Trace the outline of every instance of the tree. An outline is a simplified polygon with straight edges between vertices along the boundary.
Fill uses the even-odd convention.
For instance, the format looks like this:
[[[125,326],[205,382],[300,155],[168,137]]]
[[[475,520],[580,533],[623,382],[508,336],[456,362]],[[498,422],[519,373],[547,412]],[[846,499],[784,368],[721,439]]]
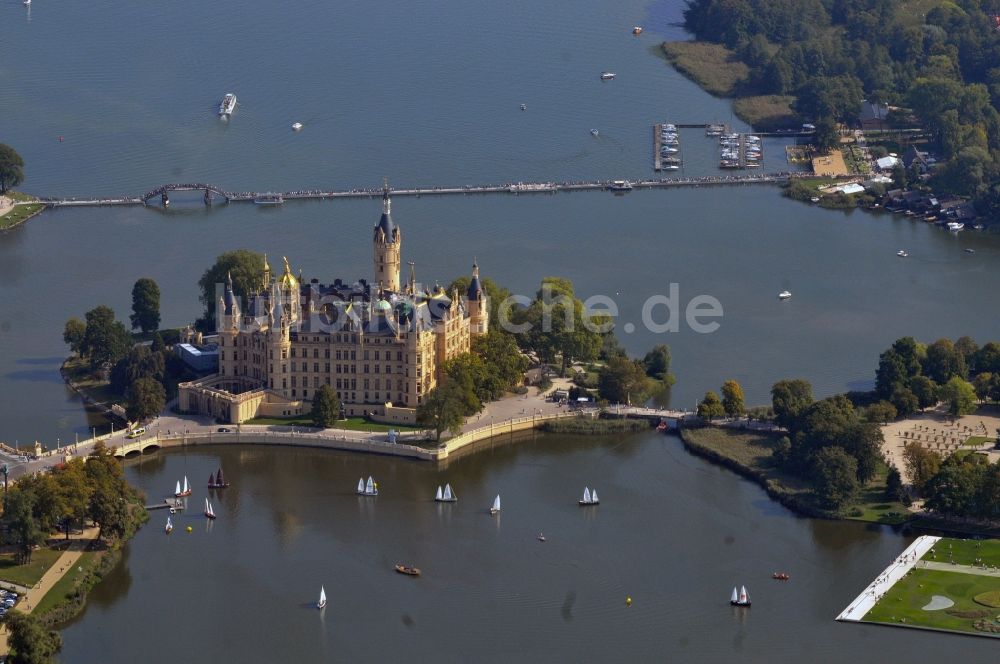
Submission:
[[[10,633],[8,639],[10,653],[6,661],[10,664],[53,664],[57,661],[55,656],[62,650],[62,639],[58,632],[46,629],[40,620],[34,616],[15,610],[10,610],[3,619]]]
[[[903,458],[905,467],[915,491],[922,494],[925,484],[940,470],[941,458],[936,452],[925,448],[914,442],[904,445]]]
[[[560,374],[565,374],[566,366],[570,359],[589,361],[596,359],[603,345],[604,336],[599,330],[610,329],[610,318],[603,315],[587,316],[582,303],[574,294],[572,284],[568,279],[555,277],[545,277],[535,299],[527,309],[519,314],[515,322],[529,325],[526,333],[518,336],[518,342],[537,353],[542,361],[550,363],[559,358],[562,365]]]
[[[722,389],[722,405],[727,416],[732,417],[737,417],[743,415],[745,411],[744,396],[743,390],[737,381],[731,379],[724,382]]]
[[[725,415],[725,410],[719,397],[714,391],[708,391],[698,406],[697,411],[698,416],[704,419],[711,420],[716,417],[721,417]]]
[[[919,408],[919,399],[911,390],[904,386],[900,385],[893,392],[890,398],[891,404],[895,411],[895,417],[907,417],[913,414]]]
[[[993,373],[1000,373],[1000,343],[994,342],[988,342],[981,347],[976,355],[975,366],[978,371],[987,371]]]
[[[205,307],[205,319],[210,329],[214,329],[215,310],[218,302],[217,286],[224,284],[229,276],[232,276],[234,294],[238,297],[243,297],[260,289],[263,285],[265,256],[244,248],[219,255],[213,265],[205,271],[198,284],[201,291],[200,300]]]
[[[813,458],[813,468],[814,488],[818,498],[831,508],[840,509],[854,498],[859,488],[857,477],[857,461],[841,448],[837,447],[828,447],[818,451]]]
[[[153,378],[144,377],[132,382],[127,391],[126,413],[129,419],[135,422],[141,422],[151,419],[160,413],[165,405],[165,391],[164,386]]]
[[[949,402],[949,413],[954,419],[975,412],[977,406],[976,401],[976,393],[973,385],[957,376],[953,376],[946,384],[942,385],[939,391],[939,400]]]
[[[461,427],[464,421],[463,408],[465,396],[462,392],[462,388],[449,378],[445,378],[437,387],[424,397],[423,402],[418,405],[416,414],[418,423],[432,428],[435,432],[435,440],[440,441],[442,435],[446,430],[458,435],[461,431]]]
[[[472,350],[482,361],[485,366],[486,374],[484,382],[479,389],[480,396],[483,401],[491,401],[499,399],[507,392],[521,385],[528,365],[528,359],[519,350],[513,336],[498,329],[491,328],[487,334],[475,337],[472,341]]]
[[[859,483],[863,485],[872,480],[876,475],[879,467],[884,461],[882,450],[884,439],[881,429],[877,424],[856,422],[845,428],[840,437],[840,447],[853,458],[856,463],[856,476]]]
[[[132,308],[133,312],[130,318],[132,330],[140,329],[144,334],[158,329],[160,322],[160,289],[154,280],[150,278],[140,278],[135,283],[132,290]]]
[[[45,537],[39,528],[33,513],[34,503],[34,497],[30,492],[16,488],[8,493],[4,516],[11,538],[17,546],[19,564],[24,564],[31,561],[33,548],[44,541]]]
[[[65,324],[63,336],[64,342],[69,346],[72,353],[81,353],[86,335],[86,324],[82,321],[75,317],[71,317]]]
[[[886,488],[885,499],[892,501],[902,501],[906,496],[900,473],[895,467],[890,466],[886,477]]]
[[[869,422],[879,424],[886,424],[896,418],[897,413],[896,408],[893,404],[886,401],[879,401],[867,407],[865,411],[865,419]]]
[[[929,378],[925,376],[915,376],[909,380],[909,389],[916,396],[918,403],[918,407],[922,410],[937,404],[937,385]]]
[[[780,426],[791,429],[795,427],[796,420],[801,413],[814,402],[810,384],[806,380],[796,379],[778,381],[774,384],[771,391],[772,397],[772,406],[776,423]]]
[[[987,372],[982,372],[975,376],[973,383],[976,396],[980,401],[987,401],[990,397],[996,381],[994,374]]]
[[[949,339],[939,339],[927,347],[927,353],[924,365],[924,374],[939,384],[945,384],[953,375],[964,379],[968,375],[963,356]]]
[[[634,401],[640,403],[645,400],[648,384],[645,367],[642,363],[623,356],[617,356],[609,359],[599,372],[598,379],[598,391],[601,397],[613,403],[630,403]]]
[[[314,426],[321,428],[328,428],[333,427],[340,416],[341,407],[341,403],[334,390],[328,385],[323,385],[315,392],[312,403],[311,418]]]
[[[120,322],[116,321],[113,310],[102,304],[86,313],[86,330],[81,349],[84,355],[88,356],[92,370],[113,365],[127,354],[132,345],[131,336],[126,328]]]
[[[644,356],[643,363],[647,375],[656,380],[665,381],[672,385],[675,379],[670,372],[670,368],[672,359],[669,347],[664,344],[658,344]]]
[[[24,178],[23,170],[24,162],[20,155],[12,148],[5,144],[0,144],[0,194],[6,193],[10,187],[15,187],[22,183]]]
[[[154,336],[150,348],[153,353],[165,354],[167,349],[162,335],[158,331]]]
[[[950,464],[946,462],[938,472],[924,485],[925,503],[925,508],[945,514],[960,516],[972,516],[976,509],[975,500],[978,489],[978,472],[975,466],[963,463]]]
[[[481,411],[483,407],[480,395],[486,384],[488,376],[487,368],[479,356],[468,353],[463,353],[445,362],[442,368],[454,388],[454,396],[458,397],[463,417],[472,415]]]

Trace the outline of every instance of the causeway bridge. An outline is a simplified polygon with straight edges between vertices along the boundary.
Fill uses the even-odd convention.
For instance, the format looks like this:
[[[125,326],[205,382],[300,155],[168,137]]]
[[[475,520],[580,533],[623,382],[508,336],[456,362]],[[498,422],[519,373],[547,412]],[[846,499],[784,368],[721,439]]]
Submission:
[[[392,196],[433,196],[491,194],[535,194],[586,191],[611,191],[619,194],[630,189],[661,189],[683,187],[737,186],[783,183],[804,173],[777,172],[765,174],[704,176],[700,177],[678,177],[632,180],[624,188],[619,181],[606,180],[551,182],[517,182],[489,185],[472,185],[445,187],[425,187],[389,189]],[[175,192],[201,192],[205,204],[210,206],[217,202],[265,202],[271,204],[296,200],[326,200],[382,197],[384,191],[383,187],[339,190],[301,190],[281,192],[258,192],[254,191],[232,192],[208,183],[171,183],[154,188],[139,196],[92,198],[41,198],[37,201],[51,207],[146,206],[158,202],[164,207],[169,206],[171,194]]]

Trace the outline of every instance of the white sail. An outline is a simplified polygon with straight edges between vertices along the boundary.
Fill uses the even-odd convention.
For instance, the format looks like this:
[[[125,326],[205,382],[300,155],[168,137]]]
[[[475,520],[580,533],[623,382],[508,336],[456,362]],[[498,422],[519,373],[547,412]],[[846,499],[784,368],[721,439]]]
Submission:
[[[321,591],[319,597],[318,605],[321,609],[326,603],[327,599],[325,593],[325,588],[321,585]]]
[[[169,532],[173,527],[172,522],[169,515],[165,526],[165,530]]]
[[[205,510],[206,514],[210,514],[212,513],[211,508],[211,506],[208,498],[206,496],[205,501]]]
[[[590,503],[591,501],[591,496],[590,491],[588,487],[585,487],[583,494],[582,502],[586,503]]]
[[[185,475],[184,477],[183,482],[183,492],[186,493],[190,490],[189,486],[188,479]]]
[[[437,491],[435,496],[435,500],[439,501],[443,500],[443,493],[442,488],[440,485],[437,487]]]
[[[738,601],[738,592],[736,587],[734,586],[732,593],[731,600],[734,603]]]
[[[451,489],[450,484],[446,484],[444,491],[443,498],[448,501],[457,500],[457,498]]]
[[[598,503],[599,501],[596,489],[591,493],[591,499],[593,503]]]
[[[181,485],[180,481],[177,481],[175,488],[175,495],[179,495],[181,492]]]
[[[363,478],[359,478],[359,484],[358,482],[357,492],[360,493],[364,493],[365,489],[365,483]]]
[[[501,508],[500,498],[499,494],[498,494],[495,499],[492,506],[491,511],[495,512],[499,512]]]
[[[365,494],[374,494],[374,486],[373,479],[370,475],[365,486]]]
[[[740,603],[744,604],[748,603],[748,597],[747,592],[745,586],[741,586],[740,594],[739,599]]]

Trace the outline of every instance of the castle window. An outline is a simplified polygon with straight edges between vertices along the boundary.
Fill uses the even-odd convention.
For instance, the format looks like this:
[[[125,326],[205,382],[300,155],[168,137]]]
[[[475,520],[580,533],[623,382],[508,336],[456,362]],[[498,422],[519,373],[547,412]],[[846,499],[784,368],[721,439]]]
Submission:
[[[293,375],[291,378],[291,384],[293,388],[296,387],[297,383],[297,377]]]
[[[282,381],[282,390],[287,389],[287,380],[283,378]]]
[[[403,355],[401,351],[397,351],[397,358],[396,356],[397,361],[402,361],[403,359]]]
[[[365,360],[369,360],[369,351],[367,350],[365,350],[363,354],[363,359]]]
[[[318,349],[314,348],[313,351],[313,357],[314,359],[318,359]]]
[[[308,397],[308,390],[305,390],[304,388],[302,397],[304,398]]]
[[[315,373],[319,373],[319,363],[317,362],[312,366],[314,366],[313,370]]]
[[[328,362],[326,363],[325,364],[325,373],[330,373],[330,368],[331,366],[329,362]]]
[[[341,352],[340,350],[336,350],[335,355],[335,359],[339,360],[343,359],[341,357]]]
[[[380,358],[380,351],[376,350],[374,354],[374,358],[375,360],[379,360]]]
[[[380,365],[376,364],[374,366],[374,373],[378,374],[379,372],[380,374]]]
[[[291,357],[294,358],[296,357],[296,349],[293,347],[291,350]]]
[[[325,359],[330,359],[330,351],[329,349],[325,349],[324,354]]]
[[[296,395],[296,390],[294,389],[292,389],[291,394],[292,397],[295,397]]]

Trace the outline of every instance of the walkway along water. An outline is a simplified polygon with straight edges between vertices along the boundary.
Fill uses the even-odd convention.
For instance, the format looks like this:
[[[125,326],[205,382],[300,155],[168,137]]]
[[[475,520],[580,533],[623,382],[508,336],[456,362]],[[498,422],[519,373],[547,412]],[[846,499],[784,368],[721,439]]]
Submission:
[[[131,205],[146,205],[158,196],[163,204],[169,204],[169,193],[179,191],[203,191],[205,205],[211,205],[216,196],[227,202],[251,202],[264,196],[279,198],[283,200],[321,200],[343,198],[371,198],[383,196],[383,188],[336,190],[300,190],[285,192],[230,192],[206,183],[163,185],[136,197],[72,198],[67,199],[41,198],[37,201],[52,207],[73,207]],[[526,183],[522,182],[491,185],[397,189],[389,190],[393,196],[429,196],[502,193],[511,194],[610,190],[614,181],[582,181]],[[767,174],[650,179],[630,181],[633,189],[653,189],[683,187],[751,185],[756,184],[781,184],[792,178],[809,176],[805,173],[780,172]]]

